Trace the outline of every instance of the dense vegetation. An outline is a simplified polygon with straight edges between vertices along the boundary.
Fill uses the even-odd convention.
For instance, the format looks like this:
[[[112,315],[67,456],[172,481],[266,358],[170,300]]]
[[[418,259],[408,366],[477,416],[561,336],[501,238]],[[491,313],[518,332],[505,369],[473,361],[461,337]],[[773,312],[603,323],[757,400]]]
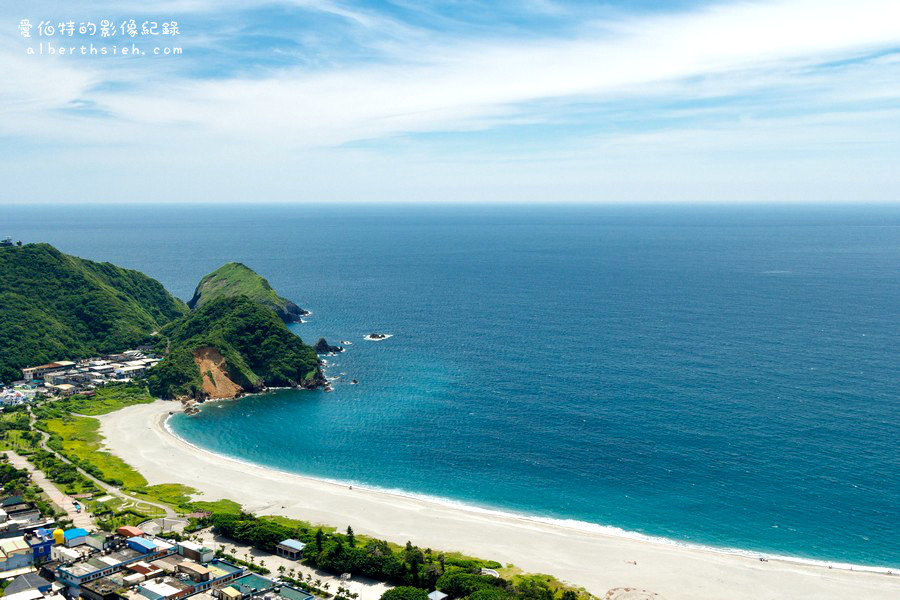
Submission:
[[[349,526],[344,534],[308,523],[281,517],[258,517],[227,506],[227,510],[215,511],[196,526],[212,525],[219,534],[273,553],[277,543],[286,538],[298,539],[306,544],[302,560],[307,565],[335,574],[350,573],[392,583],[400,586],[385,595],[384,600],[421,600],[428,590],[439,589],[453,598],[469,598],[473,600],[577,600],[588,595],[566,587],[553,578],[545,575],[525,575],[512,568],[505,569],[509,574],[503,578],[482,574],[482,569],[504,570],[499,563],[465,556],[455,553],[442,553],[418,547],[408,542],[405,546],[355,534]]]
[[[255,302],[272,310],[285,322],[297,321],[302,316],[307,313],[292,302],[277,295],[267,280],[241,263],[231,262],[204,277],[198,285],[188,305],[194,310],[218,299],[239,296],[246,296]]]
[[[54,406],[61,409],[84,415],[92,416],[106,414],[132,405],[152,403],[155,399],[150,394],[146,386],[140,383],[109,383],[104,386],[93,391],[93,395],[79,394],[55,402]]]
[[[20,368],[68,358],[118,351],[149,340],[152,332],[187,312],[185,304],[168,293],[161,284],[146,275],[105,263],[98,263],[64,254],[47,244],[28,244],[21,247],[0,247],[0,381],[10,381],[21,377]]]
[[[202,376],[193,359],[193,352],[199,348],[210,347],[216,349],[226,360],[229,378],[246,390],[254,390],[264,386],[317,385],[322,379],[315,351],[287,328],[272,311],[243,296],[216,299],[205,304],[185,317],[165,327],[162,334],[168,338],[169,353],[163,361],[149,372],[147,379],[152,394],[164,397],[200,396],[202,392]]]

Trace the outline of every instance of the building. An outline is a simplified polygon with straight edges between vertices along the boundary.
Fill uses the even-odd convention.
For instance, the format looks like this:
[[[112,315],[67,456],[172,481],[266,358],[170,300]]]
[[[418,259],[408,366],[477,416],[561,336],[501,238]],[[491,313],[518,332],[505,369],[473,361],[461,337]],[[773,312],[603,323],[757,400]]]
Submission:
[[[444,593],[437,590],[434,590],[428,594],[429,600],[444,600],[448,595]]]
[[[116,533],[121,536],[127,538],[136,537],[140,537],[144,535],[143,531],[137,527],[129,525],[125,525],[127,526],[122,526],[116,529]]]
[[[122,597],[119,593],[126,585],[122,578],[115,576],[104,577],[84,584],[80,589],[81,598],[89,600],[116,600]]]
[[[292,560],[296,560],[302,557],[302,554],[306,544],[294,539],[285,539],[276,546],[276,554]]]
[[[95,549],[101,551],[109,550],[113,548],[117,540],[113,535],[102,532],[97,532],[86,536],[86,544]]]
[[[88,534],[87,530],[80,528],[74,528],[64,531],[64,545],[70,548],[81,545],[86,543]]]
[[[35,573],[28,573],[15,577],[3,592],[5,597],[28,590],[36,590],[44,594],[50,591],[52,586],[51,582],[47,580]]]
[[[27,381],[31,381],[37,379],[41,379],[48,373],[66,369],[75,365],[75,363],[70,361],[59,361],[33,367],[22,368],[23,378]]]
[[[18,521],[33,522],[39,520],[41,516],[40,511],[33,502],[22,502],[21,503],[9,505],[3,508],[7,516],[7,520],[12,521]]]
[[[52,547],[55,545],[55,539],[53,538],[52,531],[42,527],[28,533],[24,537],[32,550],[35,564],[39,564],[50,559]]]
[[[212,561],[214,557],[214,552],[213,550],[190,541],[182,541],[177,544],[178,554],[196,562],[203,563],[207,563]]]
[[[174,600],[180,598],[184,598],[194,592],[192,586],[173,577],[165,577],[157,581],[148,582],[140,585],[138,590],[141,595],[150,600]]]
[[[152,540],[138,536],[127,538],[126,543],[128,547],[143,554],[153,554],[158,548],[157,543]]]
[[[133,366],[124,366],[115,370],[115,375],[120,378],[129,379],[142,376],[145,371],[145,367],[142,365],[137,365]]]
[[[77,595],[78,589],[85,583],[111,575],[124,569],[129,565],[143,561],[149,561],[166,557],[173,552],[173,546],[158,539],[156,551],[151,554],[144,553],[128,547],[112,551],[102,555],[98,555],[85,559],[80,558],[70,564],[64,564],[57,569],[57,580],[63,583]],[[64,562],[62,553],[58,552],[59,546],[54,548],[54,555],[59,554],[59,562]],[[73,551],[73,549],[62,548],[62,550]]]
[[[222,600],[241,600],[242,596],[241,592],[231,586],[227,586],[220,589],[219,592],[219,598]]]
[[[176,571],[189,577],[193,581],[197,583],[205,582],[211,580],[211,573],[209,569],[191,561],[186,561],[179,564]]]
[[[8,572],[26,568],[30,570],[34,563],[34,555],[32,549],[22,536],[0,540],[0,572]]]

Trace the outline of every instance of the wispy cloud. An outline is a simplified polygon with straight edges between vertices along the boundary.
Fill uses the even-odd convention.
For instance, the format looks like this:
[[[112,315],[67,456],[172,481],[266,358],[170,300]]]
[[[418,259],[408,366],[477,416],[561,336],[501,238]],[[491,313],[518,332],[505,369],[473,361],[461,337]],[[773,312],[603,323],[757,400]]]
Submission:
[[[391,9],[367,4],[293,0],[248,2],[174,1],[153,4],[155,12],[177,14],[197,26],[181,38],[187,55],[164,62],[145,59],[107,61],[25,57],[21,40],[0,37],[0,68],[8,75],[6,89],[0,91],[0,135],[95,148],[92,157],[120,145],[150,161],[162,150],[182,161],[225,145],[233,149],[228,162],[271,160],[265,171],[275,177],[300,161],[309,160],[333,175],[367,157],[380,164],[393,151],[399,160],[415,160],[434,179],[436,189],[461,171],[473,154],[499,166],[531,156],[553,164],[563,157],[585,173],[613,154],[622,177],[641,177],[634,140],[655,146],[659,172],[671,173],[678,156],[695,152],[724,174],[733,167],[707,150],[729,155],[726,132],[744,132],[732,148],[750,162],[754,152],[777,152],[787,145],[803,155],[824,156],[820,144],[846,138],[845,154],[861,158],[875,152],[897,152],[870,142],[886,131],[900,133],[900,115],[883,111],[880,124],[859,114],[900,100],[900,6],[892,0],[780,0],[703,4],[671,12],[611,10],[599,15],[583,5],[554,2],[520,3],[514,27],[488,26],[476,15],[486,7],[472,2],[470,30],[465,10],[449,15],[445,6],[394,2]],[[240,46],[250,21],[270,34],[257,44]],[[517,189],[514,172],[499,172],[490,188]],[[221,55],[235,58],[225,69],[208,68]],[[137,4],[116,7],[117,13],[146,10]],[[461,136],[450,145],[433,136],[442,134]],[[797,131],[800,125],[804,136],[785,138],[779,131]],[[282,186],[269,184],[270,194],[284,194]],[[887,174],[879,174],[888,186],[898,183]],[[345,43],[339,50],[329,45],[329,38]],[[295,44],[287,50],[279,47],[278,39]],[[555,24],[542,27],[539,14]],[[328,60],[307,60],[317,52]],[[704,189],[700,172],[695,188]],[[287,58],[264,60],[280,53]]]

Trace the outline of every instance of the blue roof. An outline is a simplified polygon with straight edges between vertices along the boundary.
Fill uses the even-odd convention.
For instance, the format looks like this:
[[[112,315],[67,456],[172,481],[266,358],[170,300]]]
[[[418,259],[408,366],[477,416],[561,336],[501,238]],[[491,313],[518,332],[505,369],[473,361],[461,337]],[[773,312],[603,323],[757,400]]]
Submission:
[[[75,528],[64,531],[64,539],[69,540],[74,539],[79,537],[83,537],[88,535],[88,533],[85,529],[81,528]]]
[[[138,546],[146,552],[152,551],[156,549],[156,544],[150,540],[142,537],[135,536],[127,539],[127,543],[128,543],[132,546]]]
[[[297,540],[293,539],[287,539],[280,542],[280,545],[282,545],[298,551],[302,551],[305,547],[305,544]]]

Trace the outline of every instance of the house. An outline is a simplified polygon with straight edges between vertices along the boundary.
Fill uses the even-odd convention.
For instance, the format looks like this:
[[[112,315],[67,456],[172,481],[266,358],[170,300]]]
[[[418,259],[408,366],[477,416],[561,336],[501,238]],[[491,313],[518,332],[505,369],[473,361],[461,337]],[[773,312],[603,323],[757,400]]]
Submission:
[[[70,548],[84,544],[85,544],[88,533],[85,529],[79,528],[73,528],[64,531],[64,542],[65,546]]]
[[[80,587],[81,598],[89,600],[116,600],[120,598],[119,590],[123,589],[125,585],[121,577],[110,576],[105,577],[86,583]]]
[[[87,536],[86,541],[87,545],[97,550],[102,551],[109,550],[115,545],[116,539],[113,535],[101,532],[97,532]]]
[[[300,559],[306,544],[294,539],[287,539],[280,542],[276,547],[276,553],[280,556],[294,560]]]
[[[13,571],[27,567],[32,567],[34,563],[34,555],[32,549],[28,544],[23,537],[19,537],[9,538],[0,540],[0,571],[4,572]]]
[[[8,506],[2,509],[7,513],[7,521],[33,522],[39,520],[41,516],[40,511],[33,502],[23,502],[21,503]]]
[[[8,585],[4,591],[4,597],[28,590],[36,590],[44,594],[50,591],[52,586],[50,581],[48,581],[36,573],[27,573],[17,577]]]
[[[117,377],[125,379],[129,379],[142,376],[144,374],[145,368],[142,364],[138,366],[124,366],[119,368],[114,371]]]
[[[192,561],[185,561],[178,565],[177,570],[178,572],[188,576],[193,581],[198,583],[208,581],[210,580],[210,570]]]
[[[39,528],[25,535],[25,539],[31,548],[33,553],[35,563],[38,564],[50,559],[52,547],[56,544],[51,530],[44,528]]]
[[[127,539],[126,543],[128,547],[138,552],[145,554],[150,554],[155,552],[158,548],[157,544],[153,541],[143,537],[136,536]]]
[[[73,394],[76,390],[76,386],[72,384],[66,383],[59,384],[47,384],[46,386],[51,392],[55,392],[63,396],[68,396]]]
[[[194,590],[190,585],[175,578],[167,576],[157,581],[153,581],[141,584],[138,588],[138,592],[143,596],[152,600],[174,600],[178,598],[182,598],[191,594]]]
[[[214,557],[214,552],[213,550],[190,541],[182,541],[177,544],[178,554],[194,561],[201,563],[207,563],[212,561]]]
[[[74,563],[61,566],[57,569],[57,580],[63,583],[74,591],[77,597],[77,589],[85,583],[111,575],[124,569],[131,564],[148,560],[148,558],[161,558],[171,553],[172,545],[167,545],[151,556],[130,548],[111,551],[100,556],[96,555],[85,560],[80,557]],[[54,548],[54,554],[59,554],[61,562],[64,562],[58,546]],[[60,548],[72,553],[72,549]]]
[[[140,529],[134,526],[128,525],[116,528],[116,533],[121,536],[127,538],[136,537],[140,537],[144,535],[144,532]]]
[[[59,361],[33,367],[22,368],[24,380],[31,381],[37,379],[41,379],[48,373],[61,370],[66,369],[75,365],[75,363],[70,361]]]
[[[219,589],[219,597],[223,600],[241,600],[242,594],[238,590],[230,586]]]

